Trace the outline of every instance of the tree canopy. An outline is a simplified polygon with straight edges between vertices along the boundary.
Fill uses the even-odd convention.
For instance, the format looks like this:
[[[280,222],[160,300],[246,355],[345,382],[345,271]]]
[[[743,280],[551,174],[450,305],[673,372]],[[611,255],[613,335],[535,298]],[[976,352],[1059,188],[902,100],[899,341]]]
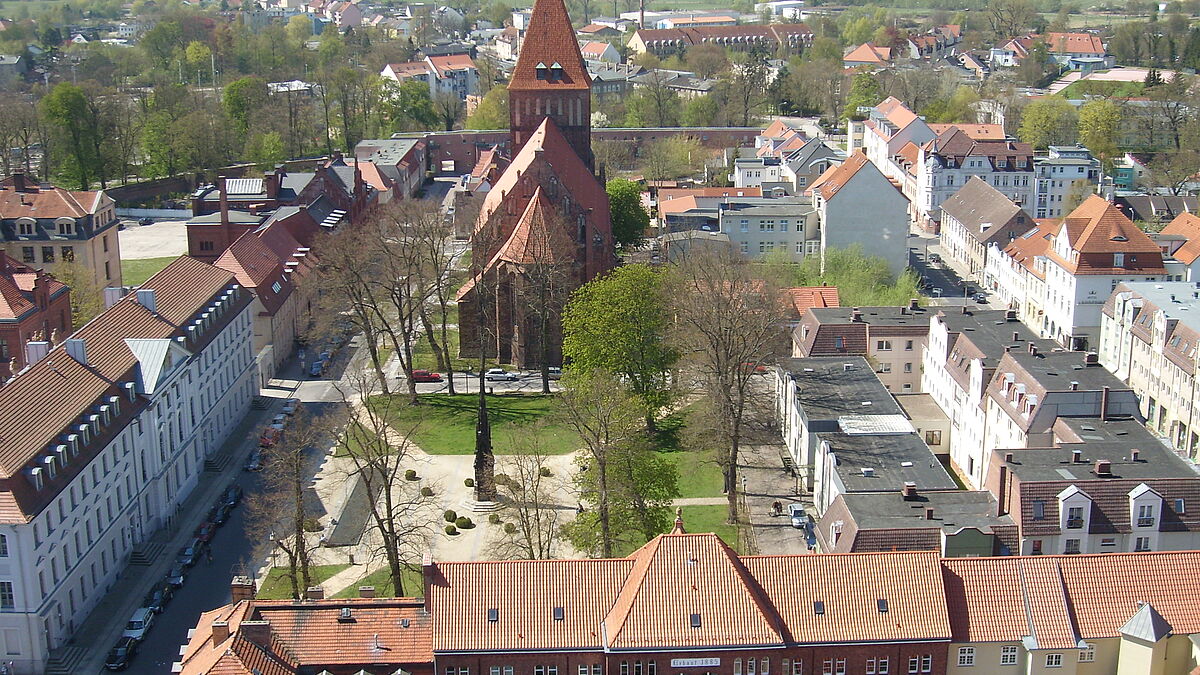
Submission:
[[[641,202],[642,188],[640,184],[624,179],[614,178],[607,181],[606,190],[609,197],[613,234],[618,246],[625,248],[639,245],[643,240],[649,227],[650,217]]]

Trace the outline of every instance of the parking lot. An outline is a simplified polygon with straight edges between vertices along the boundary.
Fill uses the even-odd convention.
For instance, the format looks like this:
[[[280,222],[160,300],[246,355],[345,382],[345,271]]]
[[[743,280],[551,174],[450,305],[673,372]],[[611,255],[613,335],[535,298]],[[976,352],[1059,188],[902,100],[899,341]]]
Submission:
[[[123,228],[119,232],[120,253],[122,259],[144,259],[184,255],[187,251],[186,220],[165,220],[156,222],[150,225],[139,225],[136,220],[122,219]]]

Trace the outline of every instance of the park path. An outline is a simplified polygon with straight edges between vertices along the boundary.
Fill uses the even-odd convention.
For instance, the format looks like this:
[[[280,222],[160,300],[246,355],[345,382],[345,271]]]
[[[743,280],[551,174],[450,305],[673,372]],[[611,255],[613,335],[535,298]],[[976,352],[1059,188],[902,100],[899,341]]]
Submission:
[[[728,503],[728,499],[724,496],[718,496],[716,497],[706,497],[680,498],[672,500],[672,506],[692,506],[715,505],[723,505]]]

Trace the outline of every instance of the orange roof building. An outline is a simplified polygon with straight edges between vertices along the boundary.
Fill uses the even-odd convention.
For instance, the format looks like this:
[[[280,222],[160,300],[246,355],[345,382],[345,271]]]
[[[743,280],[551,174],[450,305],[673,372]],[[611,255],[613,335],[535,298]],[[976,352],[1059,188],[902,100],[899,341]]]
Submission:
[[[859,66],[872,66],[881,67],[890,65],[892,58],[892,49],[888,47],[878,47],[869,42],[864,43],[853,49],[843,57],[843,64],[848,68]]]
[[[56,344],[72,331],[72,311],[70,303],[70,289],[52,276],[17,262],[0,250],[0,382],[27,366],[26,344],[31,341],[45,341]]]

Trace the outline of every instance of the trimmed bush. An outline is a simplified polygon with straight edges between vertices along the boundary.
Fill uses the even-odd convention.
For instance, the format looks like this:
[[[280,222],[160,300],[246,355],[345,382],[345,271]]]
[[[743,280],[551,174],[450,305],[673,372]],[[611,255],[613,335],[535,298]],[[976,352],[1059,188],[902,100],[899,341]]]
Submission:
[[[444,528],[446,535],[457,535],[458,533],[457,529],[456,529],[455,525],[451,524]]]
[[[505,474],[501,473],[494,476],[494,483],[497,485],[505,485],[510,481],[509,477]]]
[[[433,496],[433,491],[431,487],[426,486],[421,488],[421,496],[428,497]]]
[[[501,523],[501,519],[499,514],[493,513],[489,515],[489,523],[493,524],[497,524]]]
[[[547,477],[551,476],[551,470],[547,467],[543,466],[539,468],[539,474],[543,477]]]
[[[303,522],[303,528],[305,532],[319,532],[323,529],[316,517],[306,517]]]
[[[504,527],[504,533],[511,535],[517,533],[517,528],[515,524],[511,523],[506,523]]]
[[[416,471],[412,469],[407,469],[404,474],[405,479],[410,481],[414,481],[418,479],[418,476]]]
[[[471,519],[465,516],[461,516],[455,520],[456,526],[460,529],[471,529],[475,527],[475,525]]]
[[[464,480],[464,485],[469,488],[473,488],[475,485],[473,478],[468,478]]]
[[[451,510],[444,511],[444,517],[445,521],[450,523],[454,523],[458,517],[455,511]]]

